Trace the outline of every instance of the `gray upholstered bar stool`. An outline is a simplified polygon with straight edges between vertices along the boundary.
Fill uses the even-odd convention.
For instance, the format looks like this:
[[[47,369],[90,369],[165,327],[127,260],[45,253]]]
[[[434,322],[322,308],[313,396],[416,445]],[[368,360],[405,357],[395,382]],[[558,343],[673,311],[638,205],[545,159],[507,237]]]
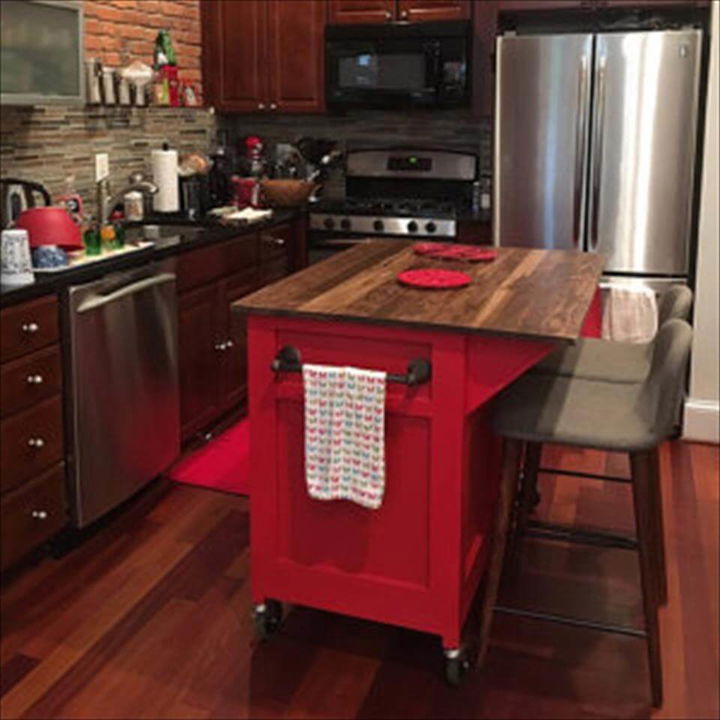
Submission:
[[[672,434],[682,397],[693,331],[685,321],[676,319],[664,323],[655,340],[649,373],[642,383],[618,383],[550,375],[526,374],[497,397],[492,426],[504,439],[505,452],[511,463],[518,463],[523,443],[549,443],[629,453],[637,538],[619,546],[636,548],[639,552],[645,624],[644,633],[610,626],[533,612],[517,613],[550,620],[586,625],[597,629],[641,634],[647,639],[653,706],[662,703],[662,675],[657,611],[663,592],[665,569],[659,539],[663,536],[658,457],[658,445]],[[484,610],[495,603],[500,568],[504,554],[512,499],[517,487],[515,468],[505,465],[497,523],[491,556]],[[524,531],[532,499],[530,482],[522,478],[515,519],[520,531]],[[587,539],[569,532],[559,538],[583,542]],[[480,655],[487,641],[483,638]]]
[[[650,368],[655,340],[648,343],[621,343],[592,338],[579,339],[575,345],[555,351],[531,369],[530,373],[556,375],[579,378],[609,381],[621,383],[641,383],[647,376]],[[673,285],[661,295],[658,308],[658,327],[662,328],[665,323],[673,319],[689,320],[694,295],[686,285]],[[537,474],[561,474],[576,475],[577,473],[541,466],[542,445],[538,443],[526,443],[523,474],[532,487],[531,493],[533,507],[541,501],[537,486]],[[583,474],[584,476],[604,480],[624,481],[624,478]],[[666,599],[665,587],[661,588],[662,602]]]
[[[532,373],[568,376],[580,378],[632,383],[643,382],[650,368],[653,343],[622,343],[593,338],[582,338],[575,344],[552,353],[531,369]],[[662,294],[658,306],[658,329],[671,319],[688,320],[693,300],[693,292],[685,285],[673,285]]]

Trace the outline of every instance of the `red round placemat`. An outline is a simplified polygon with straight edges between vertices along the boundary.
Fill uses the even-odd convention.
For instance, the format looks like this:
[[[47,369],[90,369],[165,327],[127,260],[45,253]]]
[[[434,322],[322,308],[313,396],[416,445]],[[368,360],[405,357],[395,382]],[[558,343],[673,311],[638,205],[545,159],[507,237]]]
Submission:
[[[418,288],[433,289],[439,289],[456,288],[467,286],[471,281],[471,277],[463,272],[440,269],[415,269],[402,272],[397,275],[397,280],[402,284]]]
[[[495,260],[497,254],[495,249],[487,248],[470,245],[454,243],[450,244],[446,243],[423,242],[414,244],[413,249],[416,254],[428,256],[434,259],[456,260],[475,262]]]
[[[413,249],[416,254],[423,255],[435,255],[442,252],[446,245],[440,243],[430,242],[422,242],[414,244]]]

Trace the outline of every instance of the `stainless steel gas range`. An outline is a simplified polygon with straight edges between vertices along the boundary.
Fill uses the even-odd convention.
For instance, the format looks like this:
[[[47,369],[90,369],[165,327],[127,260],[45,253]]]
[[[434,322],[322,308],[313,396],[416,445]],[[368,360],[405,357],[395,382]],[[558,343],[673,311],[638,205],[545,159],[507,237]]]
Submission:
[[[371,237],[415,238],[452,241],[458,233],[458,214],[470,211],[478,169],[477,156],[473,153],[450,150],[427,150],[409,147],[355,150],[348,153],[346,161],[346,197],[342,199],[325,199],[313,205],[309,217],[311,262],[316,262]]]

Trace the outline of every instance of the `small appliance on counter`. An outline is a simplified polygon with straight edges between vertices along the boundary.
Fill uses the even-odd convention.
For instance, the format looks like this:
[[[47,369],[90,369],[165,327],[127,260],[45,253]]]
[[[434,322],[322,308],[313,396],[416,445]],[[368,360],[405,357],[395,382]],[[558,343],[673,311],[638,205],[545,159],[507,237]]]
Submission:
[[[0,209],[0,223],[3,228],[10,226],[19,216],[24,211],[35,206],[49,206],[51,202],[50,194],[44,186],[36,182],[14,178],[1,178],[0,183],[1,200]],[[42,202],[38,202],[38,194]]]

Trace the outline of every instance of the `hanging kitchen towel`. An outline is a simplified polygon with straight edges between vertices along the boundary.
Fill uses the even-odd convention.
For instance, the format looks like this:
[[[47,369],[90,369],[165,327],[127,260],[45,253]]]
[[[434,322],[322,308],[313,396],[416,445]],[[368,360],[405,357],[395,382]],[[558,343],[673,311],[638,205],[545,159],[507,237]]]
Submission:
[[[602,335],[604,339],[617,342],[638,343],[650,342],[657,331],[658,320],[656,295],[650,288],[644,287],[618,286],[610,286],[606,299],[603,315],[603,322]]]
[[[305,468],[307,488],[310,496],[321,500],[346,499],[371,509],[380,508],[385,490],[385,463],[384,430],[386,373],[382,372],[345,367],[303,364],[303,376],[305,407]]]

